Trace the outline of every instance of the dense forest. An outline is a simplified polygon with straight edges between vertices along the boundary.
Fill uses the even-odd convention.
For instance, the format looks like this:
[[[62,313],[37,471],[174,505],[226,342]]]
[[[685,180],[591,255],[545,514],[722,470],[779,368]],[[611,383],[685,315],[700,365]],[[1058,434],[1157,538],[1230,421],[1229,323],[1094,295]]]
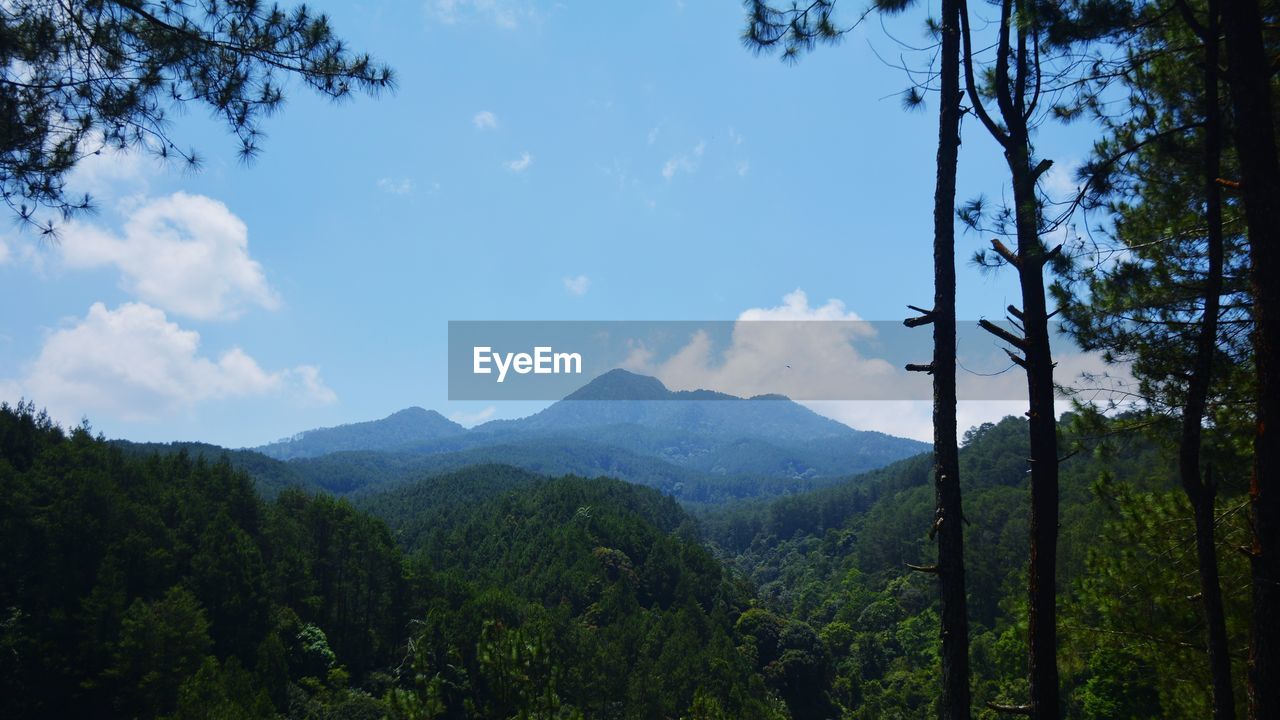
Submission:
[[[772,623],[802,623],[828,641],[826,696],[841,708],[840,717],[924,717],[938,714],[937,598],[928,575],[908,570],[908,564],[925,564],[933,554],[928,529],[934,509],[930,458],[921,456],[833,487],[775,501],[729,506],[700,518],[708,542],[735,572],[748,579]],[[1185,498],[1172,478],[1170,450],[1155,436],[1132,429],[1145,418],[1125,417],[1099,423],[1096,418],[1065,417],[1064,443],[1077,451],[1063,465],[1059,592],[1063,600],[1064,715],[1073,718],[1190,718],[1206,716],[1208,678],[1199,637],[1204,625],[1197,612],[1194,548]],[[969,430],[960,453],[968,522],[966,529],[974,695],[979,707],[1025,694],[1026,601],[1020,587],[1026,572],[1027,494],[1026,419],[1009,419]],[[1243,648],[1247,625],[1247,566],[1233,548],[1248,537],[1242,510],[1245,486],[1239,482],[1223,492],[1228,508],[1220,531],[1233,647]],[[1000,716],[988,708],[980,716]]]
[[[348,500],[287,487],[262,500],[253,477],[222,459],[186,452],[127,452],[80,427],[66,432],[25,404],[0,412],[3,543],[3,714],[13,717],[466,717],[911,718],[931,715],[937,702],[936,598],[927,577],[906,567],[928,560],[932,494],[929,456],[920,456],[818,490],[689,513],[656,490],[603,478],[550,478],[502,465],[478,465]],[[1070,718],[1204,717],[1207,695],[1186,500],[1172,479],[1168,429],[1146,416],[1081,416],[1064,417],[1064,446],[1075,450],[1063,466],[1062,594],[1066,712]],[[975,698],[998,702],[1025,690],[1025,599],[1018,588],[1025,569],[1026,421],[1012,418],[968,432],[961,454],[966,479]],[[1248,602],[1244,558],[1229,549],[1247,534],[1240,484],[1224,487],[1221,559],[1232,644],[1242,648]]]
[[[80,428],[65,432],[28,405],[0,410],[0,480],[3,484],[3,609],[4,715],[10,717],[442,717],[655,717],[697,713],[712,717],[782,717],[786,712],[743,652],[734,622],[751,600],[699,543],[688,515],[659,492],[613,480],[548,479],[507,467],[484,466],[427,480],[366,502],[387,521],[330,496],[287,489],[269,503],[259,498],[250,477],[223,460],[192,459],[186,452],[133,456]]]
[[[932,453],[913,441],[853,430],[780,397],[676,397],[658,381],[615,369],[589,391],[531,416],[464,429],[434,413],[414,408],[381,421],[311,431],[249,451],[195,443],[135,444],[57,425],[31,401],[0,405],[0,707],[3,717],[276,718],[994,718],[1280,718],[1280,238],[1279,5],[1272,0],[939,1],[916,69],[907,62],[906,109],[935,106],[938,124],[933,211],[933,298],[903,324],[932,332],[932,355],[905,366],[933,382]],[[93,146],[198,160],[172,142],[164,107],[203,103],[238,138],[244,158],[256,154],[260,120],[284,103],[279,77],[292,75],[330,99],[393,87],[393,72],[334,37],[325,17],[253,2],[26,2],[1,4],[0,187],[14,220],[47,236],[92,203],[66,192],[66,178]],[[961,432],[957,425],[956,270],[958,226],[982,238],[971,264],[1017,279],[1004,326],[981,320],[1026,388],[1026,414]],[[741,42],[789,62],[839,41],[872,13],[902,13],[910,0],[878,0],[856,17],[834,0],[793,3],[747,0]],[[1039,132],[1049,122],[1089,122],[1095,140],[1087,159],[1052,183]],[[956,194],[963,120],[1001,164],[997,191],[961,202]],[[1125,376],[1062,377],[1063,336]]]

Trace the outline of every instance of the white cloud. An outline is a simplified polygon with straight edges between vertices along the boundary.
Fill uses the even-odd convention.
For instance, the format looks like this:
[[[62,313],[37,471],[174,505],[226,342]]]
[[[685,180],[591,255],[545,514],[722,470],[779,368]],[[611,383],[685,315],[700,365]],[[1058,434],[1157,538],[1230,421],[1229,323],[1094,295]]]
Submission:
[[[922,400],[901,400],[897,401],[807,401],[801,403],[815,412],[860,430],[876,431],[932,443],[932,402]],[[1022,416],[1027,409],[1026,400],[966,401],[957,402],[957,439],[961,440],[966,431],[985,422],[997,422],[1008,416]],[[1068,402],[1056,402],[1055,411],[1060,414],[1071,408]]]
[[[661,127],[659,126],[655,126],[648,132],[647,137],[647,145],[653,145],[656,141],[660,133]]]
[[[87,141],[80,147],[88,154],[78,162],[67,178],[68,196],[75,197],[87,193],[96,205],[107,206],[125,212],[141,204],[150,187],[149,177],[159,171],[158,164],[142,152],[137,150],[124,152]]]
[[[429,0],[426,5],[427,15],[438,22],[448,25],[479,19],[491,22],[500,28],[508,30],[515,29],[522,23],[538,19],[538,14],[532,6],[517,0]]]
[[[507,162],[506,167],[510,170],[517,173],[525,171],[532,163],[534,158],[529,152],[524,151],[518,159]]]
[[[1046,171],[1041,180],[1041,189],[1048,195],[1051,200],[1060,202],[1070,200],[1078,193],[1080,186],[1075,176],[1078,162],[1068,160],[1063,162],[1057,162]]]
[[[738,163],[736,170],[739,176],[744,176],[748,174],[750,170],[750,165],[748,161],[742,161]]]
[[[406,195],[412,192],[414,187],[412,179],[407,177],[395,178],[384,177],[379,179],[375,185],[378,189],[393,195]]]
[[[731,143],[735,145],[741,145],[744,141],[745,138],[731,126],[728,130],[728,136]]]
[[[651,350],[640,343],[633,344],[624,368],[658,377],[667,386],[677,390],[710,389],[744,397],[777,392],[796,398],[877,397],[886,393],[899,397],[894,390],[903,372],[883,359],[868,356],[856,346],[875,337],[875,330],[835,298],[819,306],[811,306],[806,294],[801,289],[784,296],[782,305],[766,308],[752,308],[741,313],[734,324],[727,347],[717,348],[713,338],[704,330],[697,331],[681,349],[657,362]]]
[[[783,297],[783,304],[772,308],[754,308],[743,311],[737,320],[744,321],[771,320],[798,321],[818,320],[823,321],[862,321],[861,317],[847,309],[843,301],[833,298],[821,306],[810,308],[807,293],[798,288]]]
[[[6,239],[0,236],[0,265],[6,264],[10,258],[10,252]]]
[[[449,414],[449,419],[462,425],[469,427],[475,426],[492,418],[496,412],[496,406],[491,405],[475,412],[457,412]]]
[[[571,294],[578,296],[584,295],[588,292],[591,282],[588,276],[584,275],[579,275],[575,277],[567,277],[563,278],[564,288]]]
[[[667,160],[662,169],[662,176],[669,181],[678,173],[682,172],[688,174],[696,172],[700,164],[701,157],[705,154],[706,142],[700,140],[689,153],[675,156]]]
[[[60,421],[73,423],[85,416],[105,415],[127,421],[163,419],[191,411],[196,405],[210,400],[279,394],[301,404],[328,404],[337,400],[333,391],[324,384],[316,367],[305,365],[269,373],[240,348],[234,347],[214,359],[200,354],[200,334],[169,321],[163,311],[142,303],[127,303],[112,311],[96,302],[85,317],[50,333],[22,378],[0,380],[0,387],[10,394],[18,392],[46,407]]]
[[[999,348],[1002,343],[989,339],[981,341],[977,331],[962,331],[959,338],[962,355],[966,358],[957,375],[957,429],[959,438],[969,429],[985,422],[997,422],[1007,416],[1023,416],[1028,409],[1025,374],[1011,363]],[[1079,351],[1063,336],[1054,340],[1054,380],[1068,395],[1059,394],[1055,401],[1055,413],[1059,415],[1070,410],[1072,397],[1086,403],[1095,403],[1101,410],[1124,409],[1132,404],[1135,384],[1126,365],[1105,365],[1100,355]],[[802,402],[815,411],[858,429],[873,430],[928,441],[932,440],[932,403],[927,400],[891,400]]]
[[[494,129],[498,127],[498,118],[492,111],[483,110],[475,114],[472,119],[473,125],[479,129]]]
[[[337,394],[324,383],[318,367],[310,365],[299,365],[292,369],[281,371],[282,376],[286,383],[293,385],[292,391],[295,401],[310,406],[328,405],[337,402]]]
[[[178,192],[166,198],[152,200],[135,209],[125,222],[122,235],[118,236],[95,226],[76,222],[67,225],[60,247],[63,260],[67,266],[83,268],[113,266],[120,270],[123,287],[143,301],[179,315],[199,319],[231,319],[240,315],[250,304],[274,310],[280,300],[267,281],[261,265],[249,256],[247,226],[222,203],[207,197]]]

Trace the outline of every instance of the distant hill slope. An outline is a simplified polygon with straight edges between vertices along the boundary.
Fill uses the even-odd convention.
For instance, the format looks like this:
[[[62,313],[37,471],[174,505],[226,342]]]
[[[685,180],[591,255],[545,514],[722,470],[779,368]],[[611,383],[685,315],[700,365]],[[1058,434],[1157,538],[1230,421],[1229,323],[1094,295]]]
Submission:
[[[465,428],[434,411],[412,406],[379,420],[308,430],[293,437],[252,449],[273,458],[283,460],[312,457],[338,452],[361,450],[390,450],[412,444],[460,436],[467,432]]]
[[[341,494],[367,492],[473,464],[501,463],[548,475],[609,476],[656,488],[687,502],[714,503],[736,498],[779,495],[810,489],[928,451],[927,444],[879,433],[855,430],[776,394],[744,399],[713,391],[670,391],[656,378],[613,369],[540,412],[521,419],[493,421],[468,430],[433,412],[414,407],[377,421],[306,431],[291,439],[254,449],[268,456],[289,462],[305,485]]]
[[[606,476],[656,488],[670,494],[679,493],[681,483],[695,482],[703,477],[700,473],[676,466],[656,458],[639,455],[614,447],[573,438],[551,438],[543,440],[518,440],[508,443],[447,452],[431,453],[354,451],[292,461],[287,464],[310,486],[336,494],[364,494],[411,482],[425,476],[454,471],[471,466],[501,464],[546,476],[573,475],[584,477]]]
[[[603,374],[570,395],[540,412],[522,419],[492,421],[476,427],[471,432],[493,434],[557,432],[572,430],[588,431],[614,425],[633,425],[718,439],[762,438],[777,442],[830,437],[851,437],[881,434],[862,432],[820,415],[782,396],[770,395],[747,399],[710,391],[670,391],[657,379],[617,369]],[[913,446],[922,445],[914,441],[896,439]]]
[[[928,444],[875,432],[859,431],[825,417],[780,395],[769,395],[745,399],[709,391],[670,391],[659,380],[618,369],[604,374],[558,403],[524,419],[492,421],[470,430],[469,442],[480,444],[486,436],[496,443],[512,438],[574,437],[612,446],[640,455],[647,455],[708,476],[722,478],[770,478],[785,482],[797,481],[810,488],[815,481],[862,473],[929,450]]]
[[[254,480],[257,491],[264,499],[272,500],[283,490],[290,487],[312,489],[308,480],[298,467],[255,451],[243,449],[230,449],[208,443],[194,442],[148,443],[137,443],[124,440],[114,440],[109,443],[119,448],[127,455],[135,457],[146,457],[154,454],[164,456],[186,451],[188,457],[204,459],[209,462],[218,462],[225,456],[234,468],[246,471]]]

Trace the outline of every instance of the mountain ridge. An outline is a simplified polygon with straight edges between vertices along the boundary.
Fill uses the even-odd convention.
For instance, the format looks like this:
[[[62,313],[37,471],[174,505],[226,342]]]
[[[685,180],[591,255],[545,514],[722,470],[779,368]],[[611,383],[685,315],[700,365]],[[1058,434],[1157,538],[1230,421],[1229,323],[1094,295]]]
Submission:
[[[927,444],[876,432],[855,430],[777,394],[744,398],[707,390],[671,391],[659,379],[618,369],[600,375],[563,399],[527,417],[492,421],[467,429],[430,410],[412,406],[382,419],[303,432],[287,440],[250,449],[287,464],[330,492],[355,493],[407,481],[426,472],[450,470],[476,463],[502,463],[537,472],[557,474],[606,475],[649,486],[693,502],[712,502],[737,497],[794,492],[836,478],[861,473],[928,450]]]

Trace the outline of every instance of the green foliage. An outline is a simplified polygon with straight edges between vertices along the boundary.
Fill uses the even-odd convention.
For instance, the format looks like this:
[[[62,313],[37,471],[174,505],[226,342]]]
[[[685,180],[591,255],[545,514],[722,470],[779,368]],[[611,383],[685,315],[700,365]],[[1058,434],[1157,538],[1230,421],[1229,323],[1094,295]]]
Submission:
[[[119,639],[115,649],[115,663],[103,673],[125,690],[116,700],[118,709],[124,714],[154,716],[173,706],[183,682],[199,670],[211,646],[205,614],[194,595],[181,586],[174,586],[158,601],[149,603],[140,598],[135,599],[121,618]]]
[[[8,545],[0,562],[0,641],[3,645],[0,716],[84,717],[106,707],[123,716],[266,717],[289,706],[291,694],[309,698],[323,688],[328,704],[345,700],[349,690],[332,690],[335,670],[364,681],[394,660],[404,624],[404,583],[400,554],[385,526],[341,501],[289,492],[268,507],[255,495],[250,479],[223,461],[211,464],[184,454],[129,456],[81,428],[66,434],[28,405],[0,409],[0,536]],[[307,689],[309,643],[317,635],[333,647],[312,690]]]
[[[195,165],[196,153],[179,149],[171,139],[167,108],[192,102],[207,106],[239,140],[243,157],[252,157],[258,150],[261,120],[284,103],[283,80],[292,75],[323,95],[338,99],[355,90],[375,91],[392,86],[392,72],[364,55],[351,53],[331,29],[324,15],[313,15],[305,6],[289,9],[247,0],[214,3],[20,0],[0,8],[0,64],[4,65],[0,93],[0,123],[5,129],[0,146],[0,194],[21,220],[34,222],[37,207],[48,206],[66,215],[89,206],[89,198],[68,198],[64,192],[65,176],[84,156],[110,148],[149,151],[163,157],[177,156]],[[43,228],[52,233],[51,220]]]
[[[694,519],[668,495],[611,479],[547,478],[506,466],[476,466],[360,498],[357,503],[289,488],[264,504],[245,473],[180,452],[145,456],[92,438],[84,428],[65,433],[28,405],[0,410],[0,538],[11,551],[0,557],[0,712],[7,716],[84,717],[103,707],[128,717],[568,718],[572,717],[913,718],[935,714],[938,692],[937,603],[932,577],[904,567],[930,563],[931,467],[923,456],[815,492],[724,507]],[[1207,683],[1196,603],[1195,561],[1185,499],[1173,484],[1169,444],[1151,440],[1168,426],[1149,417],[1078,414],[1064,418],[1062,445],[1076,450],[1062,465],[1061,658],[1068,717],[1200,717],[1207,711]],[[961,455],[966,505],[975,703],[1025,699],[1026,420],[1010,418],[969,431]],[[1247,565],[1236,553],[1220,553],[1233,648],[1244,643]],[[1239,492],[1221,496],[1219,538],[1226,547],[1247,537]]]
[[[739,650],[733,620],[746,600],[724,578],[717,562],[698,544],[691,520],[672,499],[649,489],[605,479],[564,478],[549,480],[507,467],[481,467],[437,477],[364,501],[365,506],[385,517],[410,549],[417,624],[411,665],[386,700],[397,717],[572,717],[576,712],[592,717],[675,717],[691,712],[697,697],[701,713],[717,707],[735,717],[774,717],[778,711],[761,676]]]
[[[777,662],[784,656],[784,628],[813,628],[832,668],[808,697],[824,697],[847,718],[917,718],[936,714],[938,678],[936,590],[931,576],[906,570],[905,564],[929,565],[935,550],[927,535],[934,507],[929,458],[914,458],[831,487],[791,497],[731,505],[706,512],[699,518],[710,544],[728,565],[754,586],[760,605],[740,615],[738,626],[745,649],[781,696],[788,697]],[[1177,489],[1172,447],[1155,436],[1173,430],[1147,416],[1064,415],[1061,445],[1074,451],[1062,464],[1059,588],[1062,598],[1062,665],[1069,717],[1148,717],[1192,718],[1206,715],[1208,681],[1197,605],[1186,598],[1197,593],[1192,528],[1181,491]],[[999,716],[981,707],[988,701],[1018,704],[1026,699],[1026,420],[1010,418],[969,430],[960,456],[965,483],[966,547],[975,714]],[[1223,497],[1220,512],[1233,519],[1219,530],[1233,646],[1241,646],[1247,602],[1247,567],[1229,548],[1245,542],[1238,491]],[[792,717],[827,716],[793,704]]]

